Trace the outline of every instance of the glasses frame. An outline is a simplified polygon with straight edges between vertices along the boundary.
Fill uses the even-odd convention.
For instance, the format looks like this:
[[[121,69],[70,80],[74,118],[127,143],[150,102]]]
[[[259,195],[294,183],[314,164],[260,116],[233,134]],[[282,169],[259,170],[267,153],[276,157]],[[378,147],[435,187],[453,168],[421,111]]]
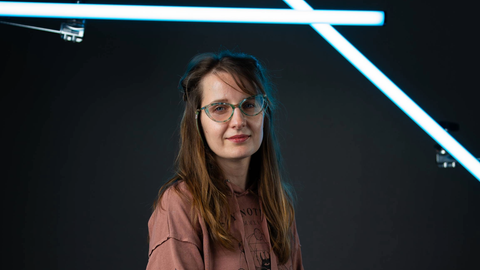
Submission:
[[[206,114],[212,121],[220,123],[228,122],[233,117],[235,110],[235,108],[239,108],[239,109],[243,115],[250,116],[255,116],[261,113],[267,106],[267,96],[263,94],[260,94],[256,95],[250,96],[244,99],[239,103],[237,104],[233,104],[222,102],[218,102],[209,104],[201,108],[196,110],[196,113],[195,118],[197,121],[199,115],[203,109],[204,110]],[[208,108],[216,105],[227,105],[231,106],[232,110],[232,112],[229,118],[223,121],[218,121],[212,118],[209,112]],[[245,101],[253,97],[259,97],[257,96],[261,96],[265,99],[264,100],[261,110],[257,113],[253,115],[250,115],[244,112],[241,106]]]

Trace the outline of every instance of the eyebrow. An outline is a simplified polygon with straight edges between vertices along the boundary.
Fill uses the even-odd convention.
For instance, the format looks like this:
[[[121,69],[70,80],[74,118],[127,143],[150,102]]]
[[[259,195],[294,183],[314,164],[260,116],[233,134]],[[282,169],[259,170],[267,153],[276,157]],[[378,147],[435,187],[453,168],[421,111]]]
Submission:
[[[228,102],[228,99],[218,99],[216,100],[215,100],[209,103],[209,104],[221,102]]]
[[[214,100],[207,104],[208,105],[214,103],[221,103],[221,102],[225,103],[229,103],[228,100],[229,99],[217,99],[215,100]],[[243,97],[242,101],[245,99],[251,97],[249,96],[248,96],[244,98]]]

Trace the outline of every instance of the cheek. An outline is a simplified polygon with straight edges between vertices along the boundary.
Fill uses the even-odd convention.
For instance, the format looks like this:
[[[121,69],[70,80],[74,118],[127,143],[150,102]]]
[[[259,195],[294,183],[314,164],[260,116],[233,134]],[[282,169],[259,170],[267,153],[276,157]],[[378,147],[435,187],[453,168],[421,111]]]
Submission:
[[[216,140],[223,138],[224,131],[224,127],[225,125],[211,121],[206,115],[202,115],[201,121],[200,121],[202,126],[205,137],[210,143],[216,143],[217,145],[218,141]]]
[[[263,140],[264,126],[264,117],[262,116],[260,116],[258,120],[253,123],[252,124],[252,128],[256,135],[258,139],[260,144],[261,144],[262,140]]]
[[[198,122],[197,122],[201,127],[203,131],[204,135],[205,135],[210,132],[207,130],[209,130],[208,126],[205,122],[205,117],[202,112],[199,118]]]
[[[210,123],[209,123],[206,115],[201,115],[200,121],[199,121],[203,131],[204,136],[207,141],[209,141],[212,135],[212,129]]]

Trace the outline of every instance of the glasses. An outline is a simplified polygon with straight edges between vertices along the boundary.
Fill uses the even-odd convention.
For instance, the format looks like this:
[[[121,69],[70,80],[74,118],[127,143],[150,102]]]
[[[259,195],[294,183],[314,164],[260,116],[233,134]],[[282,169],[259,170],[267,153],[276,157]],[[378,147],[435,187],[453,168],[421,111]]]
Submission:
[[[256,116],[264,110],[266,106],[266,95],[260,95],[251,96],[244,99],[239,104],[233,105],[234,104],[219,102],[221,103],[213,103],[196,110],[196,118],[198,118],[198,114],[204,109],[208,117],[212,120],[216,122],[226,122],[230,120],[234,114],[234,110],[238,107],[243,114],[249,116]]]

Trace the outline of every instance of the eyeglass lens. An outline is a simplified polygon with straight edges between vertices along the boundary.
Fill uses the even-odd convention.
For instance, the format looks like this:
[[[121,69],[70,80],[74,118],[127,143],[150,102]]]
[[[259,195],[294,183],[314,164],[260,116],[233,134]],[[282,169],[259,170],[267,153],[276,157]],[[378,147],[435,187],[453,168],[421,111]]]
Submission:
[[[218,121],[222,122],[228,120],[233,114],[233,110],[231,105],[227,103],[214,103],[206,108],[208,114],[212,120]],[[250,116],[254,116],[261,112],[264,106],[264,97],[260,95],[256,96],[250,97],[242,101],[239,105],[241,111],[246,115]]]

